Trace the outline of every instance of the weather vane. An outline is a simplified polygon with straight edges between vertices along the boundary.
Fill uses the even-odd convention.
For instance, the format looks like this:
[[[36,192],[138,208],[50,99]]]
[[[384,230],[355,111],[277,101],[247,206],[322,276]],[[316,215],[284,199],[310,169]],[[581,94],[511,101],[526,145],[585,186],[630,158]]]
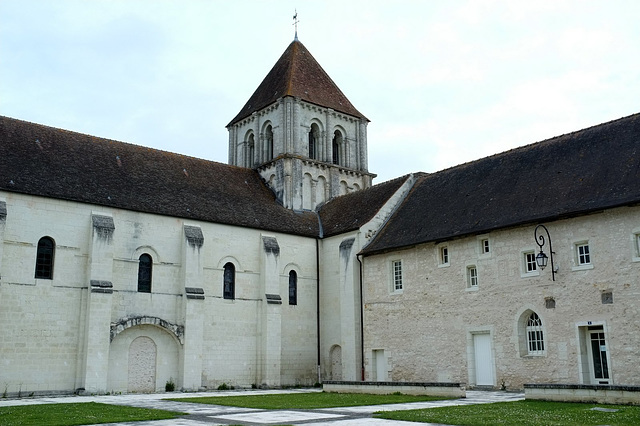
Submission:
[[[295,35],[294,40],[296,41],[298,40],[297,31],[297,26],[299,21],[297,17],[297,9],[294,9],[295,13],[293,17],[293,24],[295,27]]]

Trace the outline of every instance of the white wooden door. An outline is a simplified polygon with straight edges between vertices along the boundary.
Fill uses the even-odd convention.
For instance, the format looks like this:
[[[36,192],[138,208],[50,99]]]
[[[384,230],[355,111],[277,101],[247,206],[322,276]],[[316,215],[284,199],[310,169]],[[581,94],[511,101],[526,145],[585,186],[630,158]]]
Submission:
[[[376,374],[375,381],[387,381],[387,369],[388,371],[386,359],[384,355],[384,350],[374,350],[373,353],[374,357],[375,369]]]
[[[473,336],[475,360],[476,384],[478,386],[493,386],[494,384],[493,361],[491,347],[491,336],[488,334],[474,334]]]

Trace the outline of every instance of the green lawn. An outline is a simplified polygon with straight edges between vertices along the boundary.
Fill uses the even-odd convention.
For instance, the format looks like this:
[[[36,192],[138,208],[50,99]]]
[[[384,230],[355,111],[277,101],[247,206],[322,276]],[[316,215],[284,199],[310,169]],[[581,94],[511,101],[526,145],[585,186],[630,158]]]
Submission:
[[[386,395],[360,394],[316,392],[312,393],[271,394],[265,395],[230,396],[181,398],[171,398],[175,401],[251,408],[268,409],[309,409],[373,405],[440,400],[447,399],[442,397],[418,396],[394,394]]]
[[[604,405],[535,401],[525,401],[520,401],[486,404],[400,411],[382,412],[375,413],[375,417],[387,419],[421,422],[427,422],[451,425],[502,425],[533,426],[580,425],[584,426],[593,425],[640,425],[640,406],[614,405]],[[616,412],[606,412],[590,410],[594,407],[619,410]]]
[[[0,407],[0,425],[7,426],[21,425],[48,426],[63,426],[136,421],[170,419],[178,417],[185,413],[181,413],[159,410],[113,405],[90,402],[88,403],[70,403],[29,405],[9,407]]]

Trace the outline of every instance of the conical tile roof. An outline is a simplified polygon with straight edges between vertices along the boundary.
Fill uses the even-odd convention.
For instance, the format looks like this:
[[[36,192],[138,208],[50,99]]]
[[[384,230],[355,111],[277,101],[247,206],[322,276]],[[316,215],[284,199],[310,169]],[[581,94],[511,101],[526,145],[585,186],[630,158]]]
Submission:
[[[298,97],[307,102],[333,109],[360,118],[367,120],[351,103],[301,42],[294,40],[288,47],[241,110],[228,125],[232,125],[255,112],[273,103],[278,99],[287,96]]]

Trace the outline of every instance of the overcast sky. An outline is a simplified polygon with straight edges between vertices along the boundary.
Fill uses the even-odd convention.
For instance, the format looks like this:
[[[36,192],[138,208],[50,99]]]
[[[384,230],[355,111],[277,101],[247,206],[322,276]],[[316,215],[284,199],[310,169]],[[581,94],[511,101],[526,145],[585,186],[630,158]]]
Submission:
[[[640,112],[640,0],[577,1],[545,0],[406,1],[179,0],[50,0],[0,0],[0,114],[43,124],[226,163],[228,143],[226,125],[235,116],[295,36],[291,18],[297,8],[299,38],[360,112],[368,117],[369,167],[379,182],[415,171],[431,172],[544,139]]]

